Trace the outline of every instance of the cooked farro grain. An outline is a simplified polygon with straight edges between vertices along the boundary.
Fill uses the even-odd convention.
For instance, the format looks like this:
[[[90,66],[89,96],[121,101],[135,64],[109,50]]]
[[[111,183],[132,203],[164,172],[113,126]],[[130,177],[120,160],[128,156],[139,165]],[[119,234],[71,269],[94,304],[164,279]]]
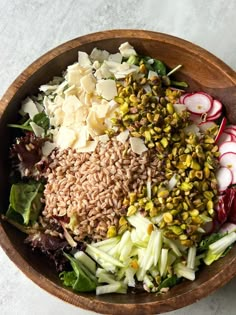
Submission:
[[[126,206],[123,205],[124,198],[128,196],[129,192],[141,192],[149,178],[154,183],[160,180],[159,162],[154,153],[150,150],[140,156],[136,154],[129,148],[125,145],[115,140],[111,140],[106,143],[99,143],[95,151],[91,153],[80,153],[70,149],[53,152],[51,156],[52,162],[49,166],[46,172],[47,182],[44,193],[45,195],[45,208],[42,215],[47,218],[68,216],[69,218],[76,216],[76,223],[72,229],[77,240],[83,239],[87,236],[95,240],[99,240],[106,237],[108,227],[112,225],[117,227],[119,219],[121,216],[126,214]]]

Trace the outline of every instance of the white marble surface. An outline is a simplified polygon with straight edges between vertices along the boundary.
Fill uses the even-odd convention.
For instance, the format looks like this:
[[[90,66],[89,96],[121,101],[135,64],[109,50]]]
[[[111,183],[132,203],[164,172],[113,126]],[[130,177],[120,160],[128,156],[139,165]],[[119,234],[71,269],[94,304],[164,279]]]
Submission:
[[[191,41],[211,51],[235,69],[236,65],[236,21],[235,17],[236,7],[236,0],[200,0],[196,1],[192,0],[119,0],[115,1],[103,0],[56,0],[52,1],[46,0],[0,0],[0,97],[16,76],[28,65],[46,51],[68,40],[84,34],[107,29],[134,28],[165,32]],[[63,302],[45,292],[30,281],[20,272],[0,249],[0,315],[39,315],[94,314],[74,307]],[[223,288],[206,298],[193,305],[168,314],[177,315],[198,314],[212,315],[235,314],[236,304],[235,294],[236,290],[236,278]]]

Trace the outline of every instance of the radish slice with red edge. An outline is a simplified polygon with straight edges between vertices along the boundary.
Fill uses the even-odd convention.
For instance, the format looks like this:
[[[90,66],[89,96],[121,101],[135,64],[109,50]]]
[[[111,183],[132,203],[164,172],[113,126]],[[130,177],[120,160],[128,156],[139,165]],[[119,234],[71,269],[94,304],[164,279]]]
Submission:
[[[236,136],[236,130],[235,129],[226,127],[224,131],[226,133],[231,134],[235,136]]]
[[[222,103],[217,100],[214,99],[213,101],[211,110],[207,112],[207,120],[212,117],[216,116],[217,114],[221,113],[223,105],[222,107]]]
[[[219,146],[224,143],[227,142],[229,142],[234,141],[232,137],[233,136],[224,132],[220,135],[220,136],[217,142],[218,146]]]
[[[179,103],[181,104],[184,104],[184,98],[189,95],[191,95],[191,93],[186,93],[182,95],[181,95],[179,99]]]
[[[216,142],[217,142],[220,136],[224,130],[227,122],[227,120],[224,116],[223,118],[220,125],[219,130],[216,136],[215,141]]]
[[[222,114],[222,112],[217,113],[216,115],[212,116],[209,117],[208,115],[206,119],[208,121],[213,121],[218,119]]]
[[[232,152],[226,152],[228,153],[224,153],[221,157],[220,155],[220,165],[227,168],[231,171],[233,176],[232,183],[233,184],[235,184],[236,182],[236,153]]]
[[[232,172],[229,168],[225,167],[222,167],[218,169],[216,173],[216,177],[218,184],[218,188],[221,192],[225,190],[232,184],[233,176]]]
[[[232,141],[236,142],[236,136],[231,134],[231,137]]]
[[[187,108],[191,113],[200,115],[204,113],[206,113],[211,110],[213,102],[213,100],[211,96],[203,92],[198,92],[190,95],[188,95],[184,98],[183,102],[187,107]]]
[[[219,146],[219,151],[221,156],[227,153],[235,153],[236,155],[236,142],[232,141],[227,141],[223,143]]]
[[[217,126],[216,123],[209,121],[209,122],[207,121],[205,122],[203,122],[198,125],[198,126],[202,132],[204,132],[209,129]]]
[[[236,125],[227,125],[227,129],[232,129],[236,130]]]

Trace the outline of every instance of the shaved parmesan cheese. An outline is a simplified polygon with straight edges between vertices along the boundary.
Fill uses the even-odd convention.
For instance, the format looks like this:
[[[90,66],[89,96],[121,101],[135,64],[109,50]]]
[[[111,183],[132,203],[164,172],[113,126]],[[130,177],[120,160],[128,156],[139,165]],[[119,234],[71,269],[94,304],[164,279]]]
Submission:
[[[44,129],[36,124],[37,123],[31,122],[30,123],[31,128],[32,126],[33,131],[37,138],[38,137],[42,137],[44,134]]]
[[[93,66],[92,64],[92,68],[96,69],[95,70],[99,69],[101,65],[99,61],[94,61]]]
[[[91,53],[90,56],[90,58],[94,61],[96,61],[103,62],[103,61],[108,59],[109,55],[108,51],[104,50],[99,50],[101,49],[94,48]]]
[[[66,80],[62,82],[54,92],[54,94],[58,94],[56,95],[61,94],[62,94],[62,93],[64,89],[68,84],[68,83]]]
[[[129,141],[130,141],[131,148],[133,152],[140,155],[144,152],[148,150],[148,149],[145,145],[143,140],[139,138],[134,137],[130,137]]]
[[[93,152],[96,148],[98,142],[94,140],[95,141],[87,141],[86,146],[82,148],[78,148],[77,151],[82,152]]]
[[[117,135],[116,139],[120,142],[124,144],[127,140],[129,136],[129,132],[130,131],[126,130],[122,132],[118,135]]]
[[[96,89],[99,96],[100,95],[104,98],[108,100],[112,100],[116,95],[117,97],[117,90],[115,81],[110,79],[106,79],[108,80],[99,80],[96,85]]]
[[[98,118],[105,118],[109,109],[110,109],[110,106],[108,102],[104,100],[102,100],[102,103],[98,104],[100,103],[93,103],[92,106],[92,110],[97,113],[96,114]]]
[[[82,67],[86,67],[91,66],[92,63],[91,62],[87,53],[85,52],[79,51],[78,54],[78,59],[79,63]]]
[[[71,114],[75,112],[82,106],[83,106],[79,100],[75,95],[68,95],[70,96],[66,97],[62,106],[62,110],[66,113],[70,113]]]
[[[114,54],[110,54],[108,58],[108,61],[113,61],[119,63],[123,62],[122,61],[122,55],[120,53],[116,53]]]
[[[86,121],[86,119],[88,115],[88,108],[85,106],[83,106],[79,108],[75,113],[75,118],[74,120],[76,124],[75,126],[76,128],[76,125],[79,126]]]
[[[105,143],[109,141],[110,139],[108,135],[106,134],[102,135],[101,135],[97,137],[96,136],[96,140],[101,141],[99,142]]]
[[[58,146],[62,149],[65,149],[73,146],[74,141],[75,143],[76,138],[76,134],[74,130],[70,128],[63,126],[59,128],[58,133],[54,135],[54,139],[53,139],[57,146]]]
[[[76,89],[75,85],[73,85],[71,86],[64,91],[65,96],[67,97],[67,96],[76,94]]]
[[[56,144],[48,141],[47,141],[43,144],[42,149],[42,154],[45,156],[49,156],[52,151],[56,148]]]
[[[105,62],[101,65],[101,67],[97,69],[94,75],[95,75],[95,76],[98,80],[101,79],[107,79],[113,76],[112,72],[110,72],[109,67]]]
[[[103,120],[97,117],[96,112],[95,112],[91,110],[90,111],[87,118],[86,123],[87,121],[88,130],[92,138],[94,138],[97,136],[104,134],[106,127],[103,122]]]
[[[80,85],[80,81],[83,75],[82,74],[80,70],[72,70],[68,71],[68,77],[67,75],[68,84],[69,86],[76,85],[74,86],[78,86]]]
[[[82,126],[78,129],[77,134],[77,141],[75,142],[73,147],[76,149],[78,148],[82,148],[86,146],[87,141],[89,137],[89,132],[88,134],[87,126]]]
[[[90,73],[86,75],[81,78],[80,82],[82,89],[88,93],[91,93],[95,91],[96,81],[94,77],[91,73]]]
[[[119,48],[119,50],[122,56],[126,58],[130,57],[132,55],[137,55],[137,54],[134,48],[127,42],[126,42],[122,44],[121,44]]]
[[[20,112],[22,112],[24,114],[29,114],[29,116],[32,120],[33,119],[35,115],[39,113],[39,111],[37,107],[33,101],[33,100],[28,97],[22,102],[22,106]]]
[[[39,88],[40,91],[45,92],[43,93],[50,91],[48,92],[55,91],[58,87],[58,85],[41,85]]]

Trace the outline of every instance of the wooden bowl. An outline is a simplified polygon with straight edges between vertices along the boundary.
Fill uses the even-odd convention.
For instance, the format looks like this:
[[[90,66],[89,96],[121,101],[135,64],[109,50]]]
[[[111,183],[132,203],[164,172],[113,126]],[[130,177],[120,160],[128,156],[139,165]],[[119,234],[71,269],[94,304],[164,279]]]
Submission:
[[[11,140],[11,130],[7,127],[7,123],[16,121],[17,111],[22,100],[28,95],[35,93],[40,85],[48,82],[55,75],[60,75],[66,67],[76,61],[78,49],[89,52],[95,47],[106,49],[111,52],[116,52],[121,43],[129,41],[139,53],[157,58],[164,61],[171,68],[179,64],[184,66],[177,74],[177,79],[183,79],[189,82],[191,91],[198,90],[207,92],[219,99],[225,104],[228,119],[236,124],[236,73],[225,64],[217,58],[203,49],[184,40],[167,35],[148,31],[130,30],[114,30],[83,36],[65,43],[45,54],[26,69],[11,85],[3,97],[0,104],[0,112],[2,116],[0,122],[0,176],[1,180],[0,191],[0,211],[4,214],[8,205],[9,188],[7,184],[9,172],[8,151]],[[195,282],[186,281],[170,290],[167,294],[163,295],[150,294],[146,293],[122,295],[114,295],[95,296],[95,294],[76,294],[62,286],[57,275],[44,257],[34,254],[23,243],[24,235],[5,222],[1,222],[0,229],[0,242],[3,248],[12,261],[32,280],[50,293],[76,306],[105,314],[143,314],[154,314],[174,310],[192,303],[206,296],[226,283],[236,274],[236,246],[231,250],[227,256],[221,259],[209,267],[204,267],[197,274],[197,278]]]

